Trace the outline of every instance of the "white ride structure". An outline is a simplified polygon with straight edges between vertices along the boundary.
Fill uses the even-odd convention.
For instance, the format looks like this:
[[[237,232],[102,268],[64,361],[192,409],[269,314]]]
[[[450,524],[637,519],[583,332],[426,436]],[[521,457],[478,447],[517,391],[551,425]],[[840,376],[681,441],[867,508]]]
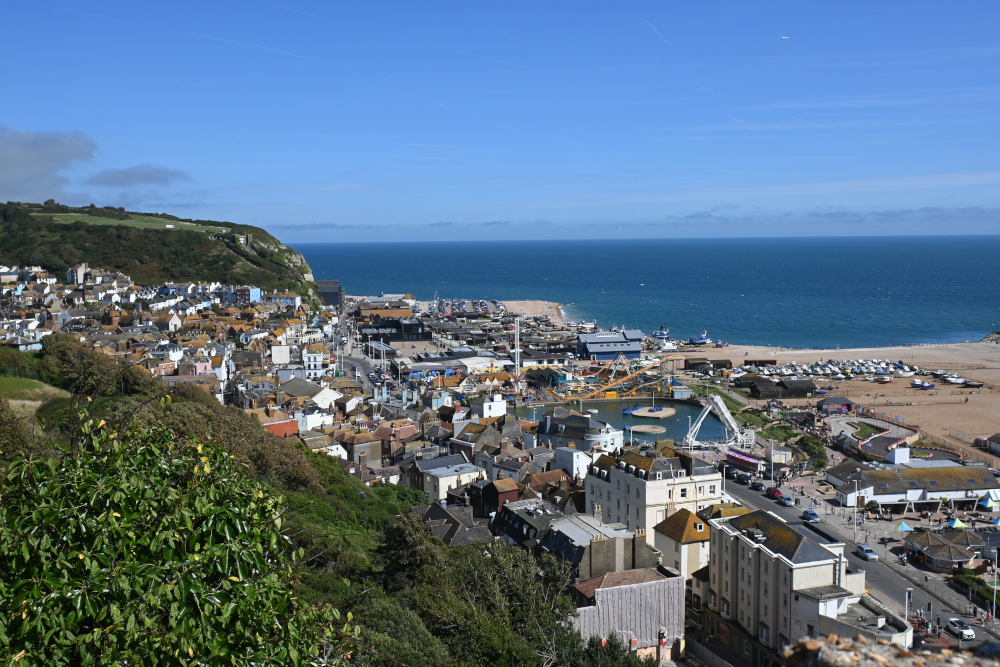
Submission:
[[[691,449],[709,447],[713,447],[723,452],[731,448],[750,449],[754,446],[756,439],[756,431],[751,427],[742,428],[731,415],[721,397],[716,394],[711,394],[701,413],[693,423],[683,441],[683,447]],[[703,422],[710,413],[714,413],[726,429],[729,435],[728,440],[703,442],[698,440],[698,435]]]

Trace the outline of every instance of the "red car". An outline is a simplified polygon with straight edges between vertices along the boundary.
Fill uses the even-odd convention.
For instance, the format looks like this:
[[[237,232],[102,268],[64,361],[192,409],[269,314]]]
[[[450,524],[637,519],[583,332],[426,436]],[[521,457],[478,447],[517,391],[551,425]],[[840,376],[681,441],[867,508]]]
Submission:
[[[766,490],[766,497],[776,500],[783,498],[783,493],[776,487],[771,487]]]

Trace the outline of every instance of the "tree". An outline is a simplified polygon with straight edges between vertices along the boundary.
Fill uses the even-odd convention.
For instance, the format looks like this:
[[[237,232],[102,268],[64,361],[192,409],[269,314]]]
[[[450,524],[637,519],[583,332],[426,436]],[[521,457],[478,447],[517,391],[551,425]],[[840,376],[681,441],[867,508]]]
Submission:
[[[39,454],[41,450],[36,443],[29,420],[14,411],[6,398],[0,397],[0,461],[10,461],[34,454]]]
[[[865,508],[867,511],[874,512],[880,512],[880,505],[878,501],[874,500],[871,500],[866,503]]]
[[[175,664],[299,665],[337,663],[344,650],[344,633],[333,610],[306,606],[294,597],[293,557],[282,529],[283,501],[258,482],[244,478],[224,449],[193,440],[178,441],[168,429],[131,427],[122,437],[82,413],[80,445],[74,457],[15,460],[3,482],[0,509],[0,637],[0,653],[22,665]]]

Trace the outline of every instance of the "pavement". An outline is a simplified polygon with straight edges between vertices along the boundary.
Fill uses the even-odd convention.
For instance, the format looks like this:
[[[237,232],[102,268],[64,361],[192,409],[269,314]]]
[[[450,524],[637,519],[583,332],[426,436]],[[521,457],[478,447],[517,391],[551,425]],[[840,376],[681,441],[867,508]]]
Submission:
[[[896,613],[903,615],[906,588],[913,588],[913,609],[931,610],[930,620],[937,622],[938,615],[945,623],[949,617],[963,618],[976,632],[977,640],[962,644],[973,648],[987,641],[992,643],[1000,640],[1000,631],[981,627],[969,610],[969,601],[956,591],[951,589],[943,575],[921,569],[912,564],[903,566],[898,563],[898,556],[903,549],[901,540],[892,545],[879,545],[877,536],[888,533],[898,521],[869,521],[858,529],[856,539],[853,516],[850,510],[834,506],[832,493],[824,494],[817,483],[823,477],[805,477],[796,479],[780,487],[785,494],[800,499],[800,507],[783,507],[765,497],[762,492],[751,491],[749,487],[727,480],[726,492],[750,508],[771,511],[820,543],[832,541],[845,542],[849,566],[866,571],[866,585],[868,592]],[[879,556],[879,560],[870,562],[859,559],[855,551],[858,544],[866,544],[866,530],[868,540]],[[801,518],[802,512],[809,508],[815,499],[815,510],[824,520],[818,524],[805,523]],[[954,637],[948,635],[943,638],[952,645],[956,644]],[[910,526],[918,521],[907,516],[906,521]],[[897,532],[894,537],[900,538],[901,534]]]

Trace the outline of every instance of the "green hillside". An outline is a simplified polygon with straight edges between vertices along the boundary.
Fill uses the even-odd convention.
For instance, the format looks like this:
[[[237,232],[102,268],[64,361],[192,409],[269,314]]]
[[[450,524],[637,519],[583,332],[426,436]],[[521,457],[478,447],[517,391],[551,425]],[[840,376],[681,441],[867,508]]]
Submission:
[[[12,202],[0,206],[0,264],[37,265],[62,277],[70,266],[85,262],[93,267],[123,271],[140,284],[151,285],[169,281],[216,281],[227,284],[253,284],[266,289],[293,289],[314,302],[316,294],[310,269],[300,254],[282,244],[263,229],[234,223],[183,219],[165,214],[130,212],[109,207],[67,207],[50,201],[43,204],[24,204]],[[252,242],[246,246],[241,235],[252,235]]]

